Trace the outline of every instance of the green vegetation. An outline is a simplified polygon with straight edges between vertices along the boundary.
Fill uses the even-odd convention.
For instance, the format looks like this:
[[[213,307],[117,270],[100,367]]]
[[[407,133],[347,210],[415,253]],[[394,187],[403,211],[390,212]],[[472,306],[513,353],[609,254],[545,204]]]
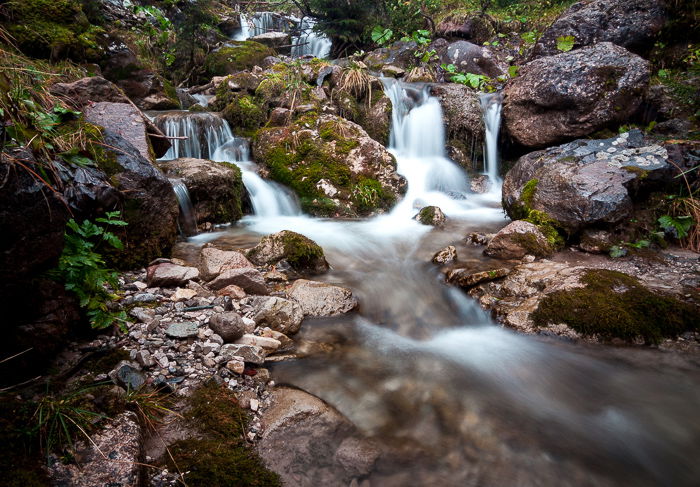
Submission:
[[[190,400],[190,408],[185,415],[187,419],[201,434],[202,438],[176,441],[170,448],[171,457],[167,461],[168,467],[176,471],[185,472],[182,484],[192,487],[226,487],[230,486],[251,487],[274,487],[282,485],[279,478],[274,472],[268,470],[252,448],[246,444],[245,435],[249,419],[229,390],[211,382],[196,390]]]
[[[456,71],[456,66],[452,64],[442,64],[441,67],[450,75],[449,78],[451,82],[463,84],[480,91],[493,92],[496,88],[491,85],[491,80],[488,76],[471,73],[460,73]]]
[[[265,57],[274,55],[275,51],[264,45],[254,41],[231,41],[232,47],[225,47],[208,55],[204,62],[204,69],[209,76],[223,76],[236,73],[236,72],[249,69],[256,65],[260,65]]]
[[[508,207],[508,213],[511,218],[515,220],[522,220],[527,221],[537,226],[540,231],[542,232],[553,249],[557,249],[563,247],[565,240],[561,232],[557,221],[553,219],[546,213],[532,208],[539,180],[533,177],[521,189],[519,201]]]
[[[571,35],[566,36],[561,36],[556,39],[556,47],[559,51],[563,52],[567,52],[572,50],[574,46],[575,42],[575,37]]]
[[[238,94],[233,96],[231,101],[224,108],[222,115],[229,123],[233,131],[238,135],[251,136],[268,121],[268,110],[266,103],[255,97],[243,94]]]
[[[546,326],[550,324],[565,323],[584,336],[596,336],[607,340],[615,338],[631,341],[641,338],[648,344],[656,344],[666,337],[673,337],[687,330],[698,329],[698,308],[671,297],[656,295],[643,286],[638,280],[625,274],[613,271],[599,269],[587,271],[582,277],[581,282],[585,287],[551,293],[542,300],[537,309],[531,316],[536,326]]]
[[[116,236],[107,230],[107,226],[123,226],[127,223],[119,219],[120,212],[108,212],[105,218],[95,219],[101,226],[85,219],[80,225],[73,219],[69,220],[65,236],[65,246],[57,267],[52,273],[53,277],[65,283],[65,288],[77,295],[81,307],[85,309],[93,328],[105,328],[115,323],[121,324],[127,319],[124,311],[111,311],[108,303],[118,296],[107,290],[106,285],[118,289],[117,272],[106,268],[103,256],[98,252],[102,244],[106,244],[116,249],[122,249],[122,243]]]

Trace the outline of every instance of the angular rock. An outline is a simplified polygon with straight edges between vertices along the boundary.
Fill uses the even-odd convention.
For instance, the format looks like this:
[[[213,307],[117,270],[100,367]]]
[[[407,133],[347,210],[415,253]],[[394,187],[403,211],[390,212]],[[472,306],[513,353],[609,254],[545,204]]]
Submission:
[[[294,341],[286,335],[280,332],[267,328],[266,328],[261,331],[260,336],[265,337],[272,338],[280,342],[280,347],[277,351],[286,351],[291,350],[294,346]]]
[[[148,350],[139,350],[136,355],[136,360],[141,366],[146,368],[151,367],[156,363]]]
[[[265,350],[260,347],[249,345],[227,344],[222,346],[219,353],[225,360],[231,360],[235,357],[241,357],[246,363],[263,364],[265,359],[266,354]]]
[[[189,322],[184,322],[180,323],[171,323],[165,331],[166,336],[174,338],[178,338],[182,339],[187,338],[197,337],[199,329],[198,328],[197,323]]]
[[[174,294],[170,297],[171,301],[185,301],[197,296],[197,291],[192,289],[177,288]]]
[[[464,40],[460,40],[447,45],[446,49],[439,49],[438,53],[441,63],[449,64],[453,64],[459,72],[483,75],[494,78],[504,74],[504,70],[499,66],[495,58],[491,53],[489,49]]]
[[[274,49],[281,54],[289,54],[291,51],[291,38],[290,34],[282,32],[266,32],[250,38],[251,41],[254,41]]]
[[[281,342],[278,340],[270,337],[266,337],[250,334],[246,334],[236,340],[236,344],[257,346],[269,352],[275,351],[281,347]]]
[[[248,259],[256,265],[272,265],[284,260],[290,264],[296,271],[317,274],[328,270],[329,266],[324,257],[323,249],[314,242],[301,234],[287,230],[263,237],[260,243],[247,252]]]
[[[489,242],[484,252],[485,255],[500,259],[517,259],[529,254],[541,257],[551,255],[554,251],[552,246],[536,225],[522,220],[518,220],[509,224],[497,233]]]
[[[495,280],[507,276],[510,272],[510,270],[506,268],[499,268],[486,271],[476,272],[476,273],[468,269],[454,269],[449,271],[446,276],[448,283],[462,287],[469,288],[481,283]]]
[[[470,188],[474,193],[481,194],[487,193],[493,185],[488,175],[480,175],[470,178]]]
[[[84,116],[87,121],[100,126],[114,131],[126,140],[137,149],[144,159],[153,161],[153,157],[147,131],[147,126],[142,113],[130,103],[99,102],[91,104],[84,109]]]
[[[235,358],[237,359],[229,360],[226,364],[226,368],[237,374],[243,374],[245,367],[245,362],[242,357]]]
[[[140,484],[141,446],[142,438],[138,418],[134,412],[127,411],[110,420],[102,429],[90,435],[91,441],[77,443],[74,451],[79,452],[79,461],[75,463],[65,464],[59,461],[53,462],[50,468],[52,480],[54,485],[68,485],[78,487],[93,487],[99,485],[135,486]]]
[[[453,261],[457,259],[457,251],[455,246],[449,246],[437,252],[432,258],[432,262],[438,264],[445,264]]]
[[[253,318],[258,326],[266,326],[278,332],[286,334],[292,334],[298,332],[304,317],[304,312],[300,305],[293,301],[276,296],[274,297],[259,297],[249,298],[244,302],[253,306],[254,310]]]
[[[376,49],[368,53],[362,61],[372,70],[380,70],[383,66],[388,64],[405,69],[409,69],[415,65],[415,50],[417,46],[415,42],[411,41],[397,41],[390,46]]]
[[[198,266],[200,277],[205,281],[210,281],[226,270],[244,268],[251,268],[255,266],[240,252],[236,251],[226,251],[220,250],[214,247],[206,246],[201,251],[199,257]]]
[[[207,160],[190,158],[180,158],[172,160],[158,162],[158,167],[171,179],[179,179],[184,183],[188,190],[194,209],[196,220],[200,224],[205,222],[218,223],[229,223],[239,220],[242,216],[242,201],[245,194],[240,168],[232,164]]]
[[[484,137],[484,131],[482,119],[482,111],[478,94],[474,90],[467,86],[455,83],[441,83],[432,85],[431,93],[439,100],[443,111],[443,117],[446,133],[447,144],[450,151],[450,157],[464,167],[469,167],[473,164],[471,154],[475,151],[478,156]]]
[[[523,218],[532,210],[542,212],[560,228],[564,229],[570,234],[574,234],[586,227],[598,224],[616,224],[630,217],[633,207],[633,197],[638,191],[642,193],[660,183],[671,180],[672,174],[667,151],[664,147],[646,141],[640,131],[634,130],[612,138],[600,140],[579,140],[546,150],[533,152],[521,157],[505,177],[503,187],[503,205],[511,218]]]
[[[184,286],[191,280],[197,279],[199,275],[199,271],[193,267],[182,266],[170,263],[163,263],[148,267],[147,272],[147,282],[150,287],[173,287]]]
[[[141,388],[146,383],[146,376],[141,372],[139,364],[127,361],[121,361],[108,375],[113,382],[117,385],[128,391],[135,391]]]
[[[53,95],[61,98],[73,107],[79,110],[91,103],[103,102],[120,103],[130,104],[130,100],[121,89],[111,82],[100,76],[93,76],[80,79],[70,83],[56,83],[50,86],[49,92]]]
[[[230,285],[218,290],[216,294],[220,296],[228,296],[234,299],[239,300],[245,298],[247,294],[243,289],[238,286],[234,285]]]
[[[215,291],[230,285],[236,285],[243,289],[245,292],[250,294],[265,295],[269,294],[269,290],[260,271],[252,267],[250,268],[241,268],[225,270],[207,285]]]
[[[354,298],[350,289],[334,285],[321,282],[299,279],[287,290],[287,294],[290,298],[299,303],[305,315],[310,316],[324,317],[341,315],[354,309],[358,304],[357,300]]]
[[[602,42],[611,42],[639,54],[645,54],[651,47],[668,18],[662,0],[632,0],[621,2],[614,0],[596,0],[589,2],[579,2],[574,4],[554,21],[544,32],[534,47],[534,56],[548,56],[558,54],[557,37],[573,36],[575,40],[574,48]]]
[[[243,336],[246,330],[246,326],[239,314],[235,312],[227,312],[211,315],[209,323],[209,327],[227,343],[231,343]]]
[[[649,62],[609,42],[604,42],[566,53],[534,60],[521,68],[518,76],[509,83],[505,90],[503,113],[505,127],[510,135],[520,144],[530,147],[540,147],[564,140],[587,135],[606,127],[613,123],[626,121],[639,107],[649,79]]]
[[[439,207],[433,206],[429,206],[421,209],[419,213],[413,218],[424,225],[435,226],[440,226],[444,224],[446,220],[446,216]]]

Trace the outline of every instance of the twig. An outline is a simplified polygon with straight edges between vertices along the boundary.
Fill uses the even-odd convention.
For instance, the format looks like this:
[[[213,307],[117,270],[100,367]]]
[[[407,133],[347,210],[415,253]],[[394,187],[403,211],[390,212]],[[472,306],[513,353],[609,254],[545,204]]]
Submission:
[[[2,360],[0,360],[0,364],[1,364],[12,359],[17,357],[32,350],[34,348],[32,347],[31,347],[27,349],[14,355],[9,357]]]

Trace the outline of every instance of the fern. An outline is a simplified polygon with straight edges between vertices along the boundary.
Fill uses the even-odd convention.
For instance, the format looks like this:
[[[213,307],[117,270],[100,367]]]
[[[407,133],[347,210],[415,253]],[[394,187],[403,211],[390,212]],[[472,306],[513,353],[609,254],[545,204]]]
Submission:
[[[682,216],[674,217],[670,215],[663,215],[657,220],[660,226],[665,232],[670,234],[675,238],[680,240],[688,236],[690,229],[693,224],[693,219],[689,216]]]

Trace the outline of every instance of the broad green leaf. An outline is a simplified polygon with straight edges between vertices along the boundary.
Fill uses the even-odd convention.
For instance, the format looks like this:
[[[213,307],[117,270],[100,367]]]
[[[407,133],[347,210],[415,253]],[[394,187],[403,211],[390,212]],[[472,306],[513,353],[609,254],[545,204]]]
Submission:
[[[575,37],[571,35],[567,36],[561,36],[556,39],[556,46],[559,51],[566,52],[570,51],[573,49],[575,42]]]

